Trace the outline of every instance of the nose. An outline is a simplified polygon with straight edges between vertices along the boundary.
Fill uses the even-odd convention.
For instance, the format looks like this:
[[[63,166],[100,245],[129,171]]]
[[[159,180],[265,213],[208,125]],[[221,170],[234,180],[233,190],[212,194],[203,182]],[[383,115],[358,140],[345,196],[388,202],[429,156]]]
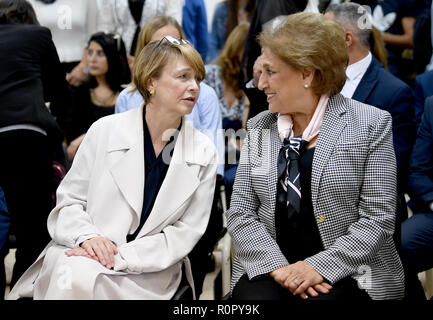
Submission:
[[[189,90],[192,91],[199,91],[200,89],[200,83],[194,78],[195,79],[191,79],[190,84]]]
[[[258,84],[258,89],[263,91],[266,88],[267,84],[265,72],[262,72],[259,77]]]

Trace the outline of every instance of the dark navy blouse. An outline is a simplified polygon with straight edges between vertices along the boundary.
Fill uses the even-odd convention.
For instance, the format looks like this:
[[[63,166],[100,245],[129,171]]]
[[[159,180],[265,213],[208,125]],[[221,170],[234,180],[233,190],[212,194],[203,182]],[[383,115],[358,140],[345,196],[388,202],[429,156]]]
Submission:
[[[134,233],[127,236],[127,242],[131,241],[135,239],[148,217],[153,207],[155,200],[166,175],[170,163],[165,163],[163,159],[163,155],[167,147],[172,148],[170,152],[171,158],[173,155],[175,144],[182,125],[182,121],[176,133],[172,136],[158,156],[156,157],[151,137],[145,118],[145,109],[144,107],[143,116],[144,149],[145,169],[145,181],[143,203],[139,227],[137,229]]]

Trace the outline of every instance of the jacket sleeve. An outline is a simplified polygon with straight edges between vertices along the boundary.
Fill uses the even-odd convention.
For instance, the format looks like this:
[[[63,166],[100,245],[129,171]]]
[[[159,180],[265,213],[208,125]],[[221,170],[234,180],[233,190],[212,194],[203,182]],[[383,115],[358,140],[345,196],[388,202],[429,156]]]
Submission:
[[[392,141],[392,120],[388,112],[381,111],[375,123],[371,124],[368,154],[364,166],[364,177],[359,196],[358,210],[359,218],[354,222],[350,224],[346,233],[336,239],[334,243],[321,252],[305,259],[319,274],[332,283],[360,272],[360,267],[369,265],[371,259],[375,257],[384,244],[392,241],[395,224],[396,198],[396,164]]]
[[[77,152],[71,167],[59,186],[56,193],[57,199],[57,204],[48,217],[48,230],[53,240],[58,244],[73,248],[77,247],[82,241],[98,236],[103,235],[94,224],[90,216],[86,211],[87,207],[87,195],[92,172],[95,160],[99,133],[98,129],[100,122],[95,122],[87,133]]]
[[[418,134],[411,158],[411,162],[409,180],[409,189],[414,197],[418,199],[421,199],[424,204],[427,204],[433,200],[433,135],[432,131],[433,121],[433,98],[427,98],[426,103],[425,110],[423,115]]]
[[[204,233],[209,220],[216,179],[217,154],[215,148],[209,160],[209,163],[203,166],[199,178],[200,182],[182,216],[175,223],[166,225],[159,233],[145,236],[119,246],[118,248],[119,254],[115,256],[114,271],[125,271],[129,273],[139,273],[156,272],[161,271],[171,266],[185,258],[191,251]]]
[[[239,164],[238,166],[229,209],[227,213],[228,230],[232,238],[237,257],[240,261],[249,278],[253,278],[262,275],[289,264],[280,249],[277,243],[266,228],[265,223],[261,221],[258,212],[260,201],[253,187],[253,178],[251,174],[252,167],[250,154],[262,146],[256,143],[255,134],[261,134],[262,130],[258,129],[250,129],[250,120],[247,125],[247,136],[243,142]]]

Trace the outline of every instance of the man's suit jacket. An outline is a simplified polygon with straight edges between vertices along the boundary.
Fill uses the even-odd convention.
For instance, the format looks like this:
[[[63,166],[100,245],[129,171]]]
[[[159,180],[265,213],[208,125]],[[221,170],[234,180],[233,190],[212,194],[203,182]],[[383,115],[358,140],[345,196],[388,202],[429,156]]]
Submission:
[[[409,189],[412,197],[416,205],[413,211],[422,211],[426,212],[426,205],[433,200],[433,96],[426,99],[425,108],[414,148],[412,153],[409,179]]]
[[[127,242],[126,235],[134,233],[139,224],[143,204],[144,174],[143,106],[127,112],[105,117],[94,123],[80,146],[71,168],[57,190],[57,204],[48,217],[48,229],[53,240],[32,266],[15,285],[10,295],[10,300],[24,295],[33,295],[35,299],[92,299],[97,281],[107,281],[111,284],[121,282],[116,291],[109,293],[120,299],[170,299],[178,288],[182,275],[181,268],[183,259],[189,254],[204,232],[208,223],[216,179],[217,155],[214,145],[207,137],[192,127],[189,122],[184,121],[175,145],[174,152],[165,178],[157,196],[151,213],[135,240]],[[115,258],[114,270],[109,270],[92,260],[84,257],[66,257],[64,253],[68,248],[74,248],[87,239],[101,235],[110,238],[117,246],[119,253]],[[72,290],[61,290],[56,284],[62,274],[57,270],[62,266],[67,266],[72,278]],[[128,283],[138,283],[131,287]]]
[[[348,276],[358,279],[373,299],[402,299],[404,290],[404,276],[402,266],[393,241],[396,201],[396,163],[392,145],[391,118],[389,113],[344,97],[338,94],[330,98],[316,146],[312,165],[311,188],[313,208],[324,250],[304,260],[332,284]],[[277,159],[282,144],[278,134],[277,115],[266,111],[249,120],[247,137],[243,145],[232,196],[230,208],[227,212],[228,228],[233,240],[235,251],[232,281],[232,288],[244,273],[251,279],[289,264],[276,242],[275,217],[277,186]]]
[[[352,99],[387,111],[391,114],[393,123],[392,122],[393,141],[397,163],[399,182],[399,187],[402,191],[406,190],[410,156],[416,133],[416,125],[414,119],[414,96],[411,88],[402,81],[384,69],[382,65],[374,57],[354,93]]]
[[[421,120],[422,115],[424,111],[424,107],[426,98],[433,95],[433,70],[422,73],[416,77],[415,82],[414,92],[415,98],[415,115],[417,126],[419,127]]]

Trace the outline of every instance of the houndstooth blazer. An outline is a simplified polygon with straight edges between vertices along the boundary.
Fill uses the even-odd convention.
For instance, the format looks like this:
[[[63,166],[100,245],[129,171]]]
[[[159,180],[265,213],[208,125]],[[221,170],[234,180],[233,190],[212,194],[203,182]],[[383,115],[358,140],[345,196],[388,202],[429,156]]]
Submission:
[[[348,276],[357,280],[360,287],[366,290],[372,299],[402,299],[404,294],[404,273],[393,239],[396,204],[396,163],[392,141],[392,121],[389,113],[344,97],[339,94],[330,97],[313,158],[311,187],[313,208],[324,250],[304,260],[332,284]],[[277,186],[277,158],[282,144],[278,134],[276,114],[266,111],[249,120],[247,126],[247,136],[243,144],[240,161],[237,171],[230,208],[227,212],[228,229],[233,240],[235,251],[231,289],[245,272],[250,279],[289,264],[276,242],[275,217]]]

